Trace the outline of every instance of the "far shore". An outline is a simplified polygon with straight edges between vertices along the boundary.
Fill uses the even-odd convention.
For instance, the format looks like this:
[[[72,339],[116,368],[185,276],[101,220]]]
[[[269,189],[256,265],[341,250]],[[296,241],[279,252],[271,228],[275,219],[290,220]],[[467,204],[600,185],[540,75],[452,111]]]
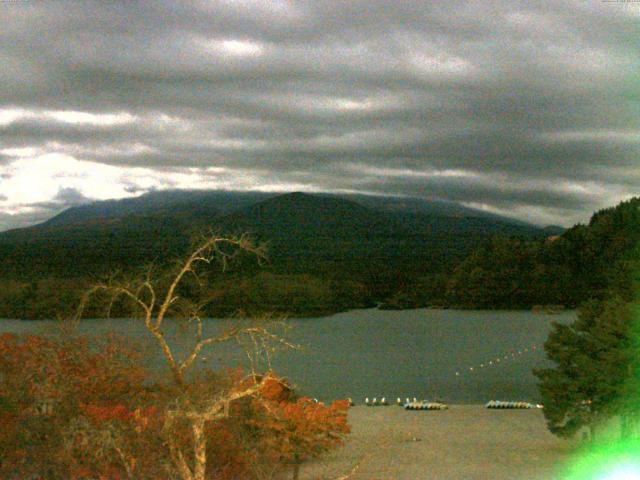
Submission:
[[[320,310],[305,312],[297,312],[291,313],[274,311],[268,312],[272,317],[290,320],[320,319],[351,312],[366,310],[373,310],[395,312],[399,312],[413,310],[432,310],[436,311],[440,310],[461,311],[467,312],[472,311],[486,312],[490,311],[503,312],[529,312],[539,315],[558,315],[572,312],[576,310],[572,308],[558,308],[554,309],[545,307],[535,306],[528,308],[500,308],[478,307],[452,306],[389,307],[381,305],[377,306],[357,307],[338,310]],[[240,318],[260,318],[260,314],[250,315],[243,317],[236,314],[222,314],[218,316],[207,317],[207,319],[224,320],[232,320]],[[56,320],[52,318],[0,318],[0,322],[5,321],[46,322]],[[127,320],[134,317],[116,317],[100,316],[89,318],[92,320]]]
[[[561,478],[561,471],[580,445],[580,440],[561,440],[548,432],[541,410],[489,410],[480,405],[452,405],[448,411],[407,411],[396,406],[380,407],[355,406],[349,410],[349,422],[353,430],[343,447],[312,464],[305,464],[301,470],[301,480],[311,480],[347,478],[353,480],[556,480]]]

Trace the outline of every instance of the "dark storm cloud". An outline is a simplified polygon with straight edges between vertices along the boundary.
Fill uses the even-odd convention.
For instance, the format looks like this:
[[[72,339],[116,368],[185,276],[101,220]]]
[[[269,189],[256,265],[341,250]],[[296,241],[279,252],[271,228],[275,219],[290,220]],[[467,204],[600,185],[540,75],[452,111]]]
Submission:
[[[54,198],[54,202],[58,203],[62,203],[66,205],[76,205],[88,202],[90,200],[77,190],[72,188],[64,188],[59,191]]]
[[[640,84],[636,78],[640,63],[637,34],[640,9],[637,5],[579,1],[399,2],[393,0],[268,2],[246,0],[233,2],[204,0],[188,2],[0,2],[0,166],[25,154],[15,149],[31,148],[40,153],[59,153],[128,169],[138,167],[177,172],[198,171],[206,181],[208,167],[224,168],[231,186],[236,171],[239,184],[298,185],[312,190],[359,191],[449,199],[522,216],[532,221],[569,224],[587,218],[590,212],[636,193],[640,179]],[[124,180],[123,191],[134,193],[151,188]],[[65,116],[61,111],[81,112]]]
[[[27,227],[39,223],[43,222],[52,217],[52,212],[46,209],[42,210],[38,210],[34,211],[27,211],[23,213],[15,214],[0,212],[0,225],[2,225],[4,230]]]
[[[62,188],[50,201],[44,202],[35,202],[27,204],[21,204],[13,205],[14,209],[19,210],[19,213],[8,214],[0,211],[0,225],[4,224],[11,228],[20,228],[42,222],[61,212],[67,208],[90,202],[92,200],[86,197],[76,190],[71,188]],[[0,202],[9,200],[8,196],[0,194]]]
[[[28,216],[40,218],[46,218],[67,208],[90,202],[91,200],[75,189],[71,188],[64,188],[59,190],[57,194],[49,201],[43,202],[37,202],[21,205],[23,207],[29,207],[30,211]],[[7,198],[2,198],[0,195],[0,200],[7,200]]]

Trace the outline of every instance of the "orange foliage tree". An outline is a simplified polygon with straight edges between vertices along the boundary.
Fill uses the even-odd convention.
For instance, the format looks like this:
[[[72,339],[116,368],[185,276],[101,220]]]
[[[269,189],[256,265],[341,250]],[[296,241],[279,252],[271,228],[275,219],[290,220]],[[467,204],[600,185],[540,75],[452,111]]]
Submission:
[[[136,449],[130,447],[124,437],[134,438],[140,426],[146,427],[149,418],[156,415],[152,406],[142,407],[152,399],[144,386],[146,374],[138,364],[136,354],[115,337],[98,339],[79,337],[71,339],[58,339],[32,335],[21,337],[4,333],[0,338],[0,446],[0,478],[76,478],[109,474],[109,478],[132,478],[137,462]]]
[[[60,451],[58,469],[65,475],[44,478],[78,478],[83,475],[106,479],[133,478],[179,478],[183,480],[270,478],[293,463],[296,476],[300,462],[316,456],[339,443],[348,430],[346,423],[346,404],[339,402],[327,407],[294,396],[285,382],[270,370],[270,356],[276,347],[293,347],[265,322],[238,324],[213,336],[206,336],[201,314],[206,303],[182,298],[179,292],[185,288],[206,293],[200,269],[219,259],[223,265],[239,253],[246,252],[262,257],[264,248],[255,245],[245,236],[230,238],[211,235],[202,238],[184,260],[177,262],[174,270],[154,279],[153,269],[138,277],[113,277],[94,286],[83,299],[76,320],[80,319],[89,301],[101,295],[109,307],[124,301],[130,304],[132,318],[139,318],[164,358],[169,374],[166,382],[153,385],[145,383],[139,361],[131,371],[121,371],[117,349],[100,351],[101,361],[78,360],[78,376],[57,374],[56,378],[73,379],[68,401],[58,401],[52,410],[64,420],[54,435],[60,444],[50,451]],[[198,374],[193,367],[204,350],[232,340],[244,346],[251,361],[250,375]],[[179,319],[192,328],[192,343],[184,350],[171,343],[162,326]],[[99,378],[101,383],[96,396],[88,395],[83,389],[92,389],[82,378]],[[38,370],[45,368],[40,349],[33,348]],[[44,467],[34,465],[32,472],[42,475]],[[68,345],[62,345],[59,355],[68,356]],[[122,395],[111,388],[112,384],[121,386]],[[42,416],[35,416],[36,421],[46,425]],[[16,465],[17,459],[8,459],[6,463]],[[9,348],[22,348],[15,341]],[[27,459],[32,455],[28,451],[23,457]],[[41,451],[49,448],[44,442]],[[92,353],[85,348],[83,355]]]
[[[271,378],[262,382],[259,394],[234,404],[228,417],[219,421],[215,428],[219,433],[211,436],[210,453],[212,458],[226,458],[227,462],[218,462],[224,466],[222,478],[244,478],[269,479],[285,468],[293,468],[293,479],[298,478],[300,465],[306,461],[318,457],[325,452],[342,444],[350,429],[347,423],[348,400],[337,401],[328,406],[316,402],[307,397],[298,397],[285,380],[278,378]]]
[[[344,438],[350,431],[347,421],[347,411],[350,405],[347,400],[335,401],[328,407],[307,397],[295,398],[290,389],[282,382],[269,382],[262,391],[261,397],[252,399],[253,414],[247,424],[254,432],[254,437],[259,440],[252,446],[254,451],[260,452],[263,459],[268,459],[267,465],[277,465],[288,464],[294,467],[294,480],[298,478],[300,465],[305,461],[318,457],[323,453],[342,444]],[[262,464],[257,463],[255,470]]]
[[[180,415],[167,431],[166,415],[176,403],[175,392],[171,387],[150,384],[136,354],[115,338],[98,340],[82,337],[62,340],[33,335],[22,337],[3,333],[0,341],[0,478],[11,479],[33,478],[52,479],[99,478],[105,480],[149,478],[168,479],[175,478],[175,469],[166,436],[170,432],[174,441],[185,453],[193,442],[190,420]],[[206,454],[210,461],[205,472],[206,479],[267,479],[293,465],[295,479],[300,464],[340,444],[349,430],[346,421],[347,402],[341,401],[326,407],[307,398],[297,398],[285,381],[271,374],[263,378],[242,376],[237,370],[223,375],[207,375],[188,384],[191,403],[217,389],[227,392],[245,392],[255,386],[257,393],[228,403],[229,412],[205,423]]]

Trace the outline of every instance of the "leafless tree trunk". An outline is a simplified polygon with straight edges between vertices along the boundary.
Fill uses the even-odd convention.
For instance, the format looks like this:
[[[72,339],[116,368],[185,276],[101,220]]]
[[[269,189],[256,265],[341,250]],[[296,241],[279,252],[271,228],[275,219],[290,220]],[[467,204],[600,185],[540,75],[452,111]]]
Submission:
[[[197,418],[192,422],[192,426],[194,438],[194,480],[204,480],[207,460],[206,457],[206,439],[204,430],[205,426],[205,418],[201,416]]]
[[[263,325],[237,326],[217,336],[205,337],[203,333],[203,324],[200,312],[201,306],[191,306],[179,312],[196,326],[192,344],[184,359],[177,358],[161,327],[166,318],[171,315],[179,300],[176,290],[188,273],[198,278],[197,267],[201,264],[209,264],[218,259],[224,268],[229,260],[239,252],[248,252],[260,259],[264,257],[264,247],[255,245],[247,236],[227,237],[210,235],[203,238],[186,258],[179,264],[165,292],[161,292],[157,281],[149,271],[142,277],[129,281],[112,279],[107,282],[96,284],[84,297],[76,316],[79,320],[89,298],[98,292],[106,292],[110,299],[110,307],[120,296],[130,299],[141,314],[140,318],[160,349],[171,374],[173,382],[184,395],[187,391],[185,374],[194,364],[204,348],[233,340],[249,339],[246,344],[255,347],[249,358],[254,361],[257,355],[266,355],[268,364],[270,351],[276,346],[295,347],[281,336],[274,333]],[[182,480],[205,480],[207,466],[206,448],[207,444],[205,430],[207,423],[225,418],[229,415],[230,404],[240,399],[257,395],[266,381],[275,378],[269,373],[258,376],[252,364],[252,373],[242,388],[222,393],[218,396],[195,405],[190,402],[179,402],[176,408],[166,413],[164,427],[171,460],[177,473]],[[171,434],[180,420],[189,422],[193,443],[190,449],[193,453],[192,463],[181,445],[177,445]]]

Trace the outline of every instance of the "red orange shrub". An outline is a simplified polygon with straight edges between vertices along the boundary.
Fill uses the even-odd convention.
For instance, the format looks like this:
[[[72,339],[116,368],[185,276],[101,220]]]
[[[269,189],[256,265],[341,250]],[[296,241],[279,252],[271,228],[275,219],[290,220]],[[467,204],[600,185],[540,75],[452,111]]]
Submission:
[[[186,404],[193,405],[219,393],[247,388],[247,382],[236,369],[224,375],[209,375],[193,381],[180,393],[170,386],[151,385],[136,353],[116,338],[96,339],[83,338],[59,339],[33,335],[22,337],[4,333],[0,338],[0,478],[9,480],[26,478],[61,479],[98,478],[108,480],[139,478],[169,479],[176,477],[166,437],[182,446],[186,455],[194,455],[191,445],[193,434],[188,421],[178,422],[167,429],[166,416],[178,396],[188,396]],[[220,420],[206,422],[207,456],[206,478],[221,480],[263,478],[266,467],[273,473],[316,456],[340,444],[349,429],[346,420],[347,402],[336,402],[326,407],[307,398],[296,398],[292,388],[276,377],[267,377],[257,394],[232,402],[228,416]],[[248,383],[260,381],[255,378]]]

